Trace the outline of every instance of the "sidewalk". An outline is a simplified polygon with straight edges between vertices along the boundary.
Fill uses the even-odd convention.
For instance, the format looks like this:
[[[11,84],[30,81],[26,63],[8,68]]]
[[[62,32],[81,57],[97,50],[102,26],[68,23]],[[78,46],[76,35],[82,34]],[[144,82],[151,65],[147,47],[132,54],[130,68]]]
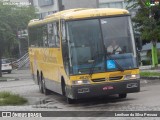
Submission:
[[[31,74],[29,69],[27,70],[13,70],[11,74],[9,74],[3,73],[2,77],[0,77],[0,82],[13,81],[17,80],[21,80],[32,79]]]
[[[19,80],[19,78],[10,78],[4,77],[0,77],[0,82],[12,81]]]
[[[158,65],[158,68],[154,68],[150,65],[146,66],[140,66],[140,72],[155,72],[160,74],[160,65]],[[148,77],[141,77],[141,79],[150,80],[160,80],[160,76],[152,76]]]
[[[154,68],[150,65],[146,66],[142,66],[138,67],[140,68],[140,71],[153,72],[159,72],[160,74],[160,65],[158,65],[158,68]]]

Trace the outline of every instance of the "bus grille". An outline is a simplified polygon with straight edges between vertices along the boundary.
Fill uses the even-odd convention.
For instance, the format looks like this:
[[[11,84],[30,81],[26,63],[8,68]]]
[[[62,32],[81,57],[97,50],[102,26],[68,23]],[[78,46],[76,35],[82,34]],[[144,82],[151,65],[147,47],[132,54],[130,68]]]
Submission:
[[[123,76],[118,76],[114,77],[109,77],[109,80],[119,80],[123,78]]]
[[[92,79],[93,82],[102,82],[107,80],[104,78],[99,78],[97,79]]]

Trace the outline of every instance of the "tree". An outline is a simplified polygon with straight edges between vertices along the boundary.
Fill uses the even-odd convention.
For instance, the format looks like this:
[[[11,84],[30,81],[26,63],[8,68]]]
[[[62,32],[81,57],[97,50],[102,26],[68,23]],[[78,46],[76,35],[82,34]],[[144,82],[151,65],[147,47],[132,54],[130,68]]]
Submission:
[[[157,5],[150,3],[150,0],[128,0],[128,3],[134,2],[135,3],[130,6],[128,6],[128,9],[138,8],[138,10],[134,18],[133,17],[134,27],[136,32],[140,33],[140,35],[141,39],[146,41],[151,42],[153,43],[152,52],[152,63],[155,68],[158,64],[157,53],[156,45],[157,41],[160,41],[160,15],[159,13],[160,5]]]
[[[2,1],[0,1],[0,67],[1,69],[1,60],[4,55],[4,54],[8,53],[10,55],[11,51],[13,50],[14,46],[18,44],[17,35],[17,31],[20,29],[26,29],[29,21],[30,20],[36,17],[35,13],[35,9],[31,6],[24,6],[8,5],[4,5]],[[0,77],[2,76],[2,73],[0,68]]]

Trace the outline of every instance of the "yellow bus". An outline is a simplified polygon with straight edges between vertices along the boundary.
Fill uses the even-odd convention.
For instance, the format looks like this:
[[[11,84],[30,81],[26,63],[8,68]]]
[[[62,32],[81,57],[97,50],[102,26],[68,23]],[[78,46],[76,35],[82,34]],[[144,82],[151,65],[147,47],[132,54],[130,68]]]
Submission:
[[[29,37],[29,48],[30,66],[31,70],[34,80],[39,86],[40,92],[47,94],[51,91],[64,95],[66,98],[68,103],[71,103],[78,99],[84,98],[104,96],[118,94],[120,98],[126,98],[127,93],[132,93],[140,91],[139,71],[137,59],[135,42],[132,27],[130,16],[128,11],[123,9],[103,8],[92,9],[82,8],[66,10],[50,15],[45,18],[41,20],[35,19],[30,21],[28,25]],[[119,48],[112,48],[113,54],[109,49],[110,45],[114,40],[119,46]],[[113,50],[115,49],[120,51]]]

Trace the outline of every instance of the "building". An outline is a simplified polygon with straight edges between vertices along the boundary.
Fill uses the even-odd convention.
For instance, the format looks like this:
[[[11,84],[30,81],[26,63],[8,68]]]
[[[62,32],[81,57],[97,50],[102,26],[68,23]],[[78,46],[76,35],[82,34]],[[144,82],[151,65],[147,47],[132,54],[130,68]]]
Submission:
[[[152,63],[151,48],[152,50],[152,43],[148,43],[142,46],[142,50],[141,50],[140,54],[142,65],[151,65]],[[159,58],[160,52],[160,43],[158,43],[156,44],[158,56],[158,60],[160,63],[160,56]]]
[[[124,1],[126,0],[28,0],[31,4],[37,8],[37,14],[38,14],[40,19],[41,19],[48,15],[56,12],[59,11],[67,9],[78,8],[121,8],[125,9],[128,4],[126,4],[128,3]],[[130,11],[133,17],[135,15],[136,11],[137,10],[133,10],[131,11]]]
[[[6,5],[12,5],[25,6],[31,5],[30,1],[26,0],[3,0],[5,6]]]
[[[62,0],[62,3],[64,7],[64,9],[81,8],[97,8],[99,5],[99,1],[97,0]]]
[[[38,14],[40,19],[42,19],[46,16],[56,12],[59,11],[67,9],[78,8],[94,8],[98,7],[97,2],[97,0],[29,0],[32,4],[37,10],[37,14]]]
[[[39,18],[42,19],[46,16],[62,10],[76,8],[121,8],[125,9],[128,4],[126,1],[127,0],[2,0],[8,2],[9,1],[12,3],[10,4],[27,5],[33,5],[36,9],[37,10],[36,12]],[[130,11],[130,12],[133,17],[136,13],[137,9],[135,9]],[[135,2],[131,3],[132,4]]]
[[[134,5],[134,1],[129,4],[127,4],[129,3],[125,1],[127,0],[99,0],[98,4],[99,2],[99,6],[97,7],[102,8],[119,8],[126,9],[127,7],[132,5],[133,3]],[[137,11],[137,8],[130,10],[129,11],[132,17],[134,17]]]
[[[32,4],[37,10],[37,14],[38,14],[40,19],[45,17],[46,16],[54,13],[58,11],[62,10],[62,0],[29,0]]]
[[[125,8],[125,5],[124,0],[99,0],[99,7],[102,8]]]

